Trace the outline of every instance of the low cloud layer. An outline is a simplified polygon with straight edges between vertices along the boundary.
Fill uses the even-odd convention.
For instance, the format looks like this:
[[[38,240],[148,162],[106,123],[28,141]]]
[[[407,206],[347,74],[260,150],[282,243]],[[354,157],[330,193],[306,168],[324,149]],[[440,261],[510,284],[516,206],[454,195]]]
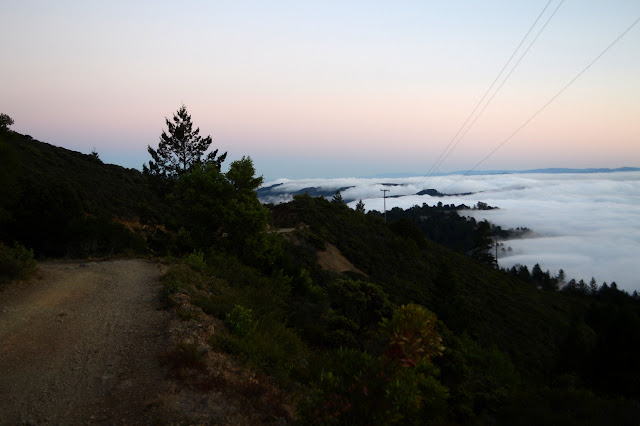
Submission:
[[[518,263],[532,267],[535,263],[554,274],[561,268],[565,270],[567,277],[588,281],[594,276],[599,284],[615,282],[629,293],[640,288],[640,172],[618,172],[586,174],[519,174],[472,176],[449,176],[388,179],[331,179],[281,180],[267,184],[282,183],[278,188],[284,201],[289,198],[288,194],[304,188],[315,187],[334,189],[350,187],[342,192],[343,198],[350,200],[352,208],[360,198],[368,209],[383,210],[382,188],[392,189],[387,195],[400,197],[386,199],[387,208],[399,207],[405,209],[415,205],[444,203],[474,205],[480,200],[500,210],[460,212],[479,219],[486,219],[504,228],[527,227],[535,232],[536,237],[504,242],[514,250],[499,258],[500,266],[509,267]],[[447,194],[472,192],[472,195],[439,197],[413,195],[420,191],[432,188]]]

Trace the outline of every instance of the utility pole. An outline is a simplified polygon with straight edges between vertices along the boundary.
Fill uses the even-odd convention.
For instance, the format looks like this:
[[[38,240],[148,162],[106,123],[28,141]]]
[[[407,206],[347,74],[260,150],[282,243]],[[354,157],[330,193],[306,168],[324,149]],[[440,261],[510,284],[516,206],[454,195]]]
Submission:
[[[386,204],[386,193],[390,191],[389,189],[381,189],[384,195],[383,194],[384,202],[384,210],[385,224],[387,221]]]

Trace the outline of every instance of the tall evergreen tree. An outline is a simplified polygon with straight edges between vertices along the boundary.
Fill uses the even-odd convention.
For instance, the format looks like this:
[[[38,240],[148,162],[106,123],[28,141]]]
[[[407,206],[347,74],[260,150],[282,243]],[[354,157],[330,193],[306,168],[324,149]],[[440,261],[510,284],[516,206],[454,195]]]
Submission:
[[[531,272],[531,278],[539,284],[541,284],[544,278],[544,274],[540,266],[537,262],[532,269]]]
[[[331,201],[332,203],[337,204],[344,204],[344,200],[343,199],[340,191],[338,190],[333,197]]]
[[[566,275],[563,269],[560,269],[558,273],[557,277],[556,277],[559,282],[562,283],[565,281]]]
[[[148,165],[143,165],[143,172],[148,175],[166,178],[175,179],[188,170],[195,164],[202,162],[204,153],[209,147],[212,141],[211,136],[203,137],[199,135],[200,128],[193,129],[193,125],[184,103],[173,116],[173,120],[166,119],[167,131],[163,130],[157,151],[148,145],[148,151],[152,158]],[[227,152],[217,157],[218,151],[217,149],[208,154],[203,161],[212,163],[219,169],[226,158]]]

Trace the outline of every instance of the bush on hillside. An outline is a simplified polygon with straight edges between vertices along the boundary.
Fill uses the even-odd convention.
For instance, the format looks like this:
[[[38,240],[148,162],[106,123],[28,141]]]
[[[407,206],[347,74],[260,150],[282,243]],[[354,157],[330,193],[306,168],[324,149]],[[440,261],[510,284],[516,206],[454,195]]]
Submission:
[[[381,334],[387,338],[387,348],[383,354],[376,356],[367,352],[353,349],[340,349],[329,370],[323,373],[309,401],[300,408],[308,422],[316,424],[437,424],[443,422],[449,390],[438,381],[439,370],[432,362],[432,358],[440,356],[444,350],[441,344],[441,337],[435,329],[436,316],[421,305],[409,304],[396,309],[391,320],[384,320],[380,326]]]
[[[9,247],[1,243],[0,244],[0,282],[5,280],[22,279],[26,278],[36,269],[36,262],[34,258],[33,250],[27,248],[19,244],[15,243],[13,247]]]

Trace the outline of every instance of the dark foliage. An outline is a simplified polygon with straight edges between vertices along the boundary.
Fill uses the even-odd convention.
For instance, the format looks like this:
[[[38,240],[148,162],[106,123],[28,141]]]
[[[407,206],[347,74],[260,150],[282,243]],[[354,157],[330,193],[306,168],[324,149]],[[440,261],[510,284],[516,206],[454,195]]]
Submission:
[[[187,171],[196,164],[203,162],[211,163],[219,170],[226,157],[227,153],[217,156],[218,150],[211,151],[203,160],[204,155],[212,141],[211,136],[203,137],[199,135],[199,128],[194,129],[185,105],[182,105],[173,116],[172,120],[165,119],[167,130],[162,132],[157,150],[148,145],[148,151],[152,158],[148,164],[143,165],[143,172],[147,175],[174,180]]]
[[[9,126],[13,125],[14,124],[14,120],[8,115],[3,113],[0,113],[0,133],[5,133],[9,131]]]
[[[293,202],[271,208],[275,226],[292,227],[303,223],[309,226],[307,232],[333,244],[388,295],[391,303],[402,304],[413,300],[434,311],[452,331],[443,331],[445,354],[437,364],[442,370],[440,380],[450,391],[448,402],[451,421],[463,423],[531,424],[517,415],[517,410],[526,411],[533,407],[540,411],[530,417],[546,423],[566,420],[561,407],[563,401],[589,424],[607,424],[599,410],[619,408],[623,423],[640,416],[640,407],[629,398],[637,398],[639,372],[633,360],[638,358],[638,300],[605,284],[597,289],[597,296],[590,296],[589,284],[575,285],[584,289],[581,293],[549,291],[558,288],[560,277],[552,277],[538,266],[529,271],[524,265],[514,269],[515,277],[442,248],[423,238],[416,224],[406,218],[397,218],[386,226],[376,213],[363,216],[321,198],[297,195]],[[341,331],[343,347],[358,348],[354,323],[344,318],[321,327]],[[335,306],[333,294],[325,292],[330,307]],[[315,344],[331,345],[331,341],[316,340]],[[377,344],[372,341],[366,346],[375,350]],[[592,406],[580,406],[580,398]],[[532,405],[525,408],[525,401],[530,399]]]
[[[439,203],[431,207],[425,204],[404,210],[399,208],[395,208],[387,212],[387,221],[391,223],[402,221],[412,222],[423,234],[427,238],[454,250],[471,256],[481,262],[491,265],[495,264],[495,258],[492,252],[494,231],[489,223],[484,221],[478,223],[474,218],[463,217],[458,214],[458,210],[467,209],[465,205],[445,205]],[[372,210],[369,215],[382,217],[381,213]],[[481,209],[493,209],[484,203],[479,203]]]
[[[128,250],[145,251],[143,227],[147,224],[161,222],[165,216],[166,209],[141,172],[95,161],[95,156],[87,155],[42,143],[25,136],[11,132],[0,135],[0,177],[0,240],[9,243],[17,241],[35,251],[36,256],[57,256],[74,255],[81,256],[113,254]],[[137,236],[120,222],[136,223],[139,231]]]
[[[36,267],[33,251],[24,247],[16,243],[13,247],[6,246],[0,242],[0,284],[16,279],[23,279],[32,274]]]

